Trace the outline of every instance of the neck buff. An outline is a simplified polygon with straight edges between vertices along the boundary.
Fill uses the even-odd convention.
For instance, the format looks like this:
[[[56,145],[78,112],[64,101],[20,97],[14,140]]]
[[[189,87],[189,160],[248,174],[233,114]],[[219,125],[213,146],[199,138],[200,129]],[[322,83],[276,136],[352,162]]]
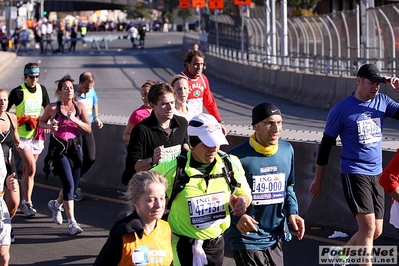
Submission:
[[[278,144],[274,145],[270,145],[269,147],[265,147],[257,142],[255,138],[255,132],[250,138],[250,142],[251,146],[255,149],[255,151],[262,154],[266,156],[271,156],[275,154],[277,152],[278,148]]]

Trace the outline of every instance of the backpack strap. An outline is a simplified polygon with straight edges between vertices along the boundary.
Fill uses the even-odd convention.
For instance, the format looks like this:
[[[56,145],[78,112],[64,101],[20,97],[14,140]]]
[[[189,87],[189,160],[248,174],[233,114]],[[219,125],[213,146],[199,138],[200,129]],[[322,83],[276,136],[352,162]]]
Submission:
[[[224,176],[228,185],[229,185],[231,193],[233,193],[235,188],[237,187],[240,188],[241,186],[241,184],[237,182],[234,176],[234,173],[231,159],[229,155],[223,151],[219,150],[218,153],[221,158],[222,158],[224,165],[223,169],[224,173]]]
[[[173,201],[178,193],[182,191],[187,183],[189,182],[190,177],[188,177],[185,173],[185,166],[187,162],[187,150],[182,148],[180,154],[177,158],[177,164],[176,173],[172,189],[172,192],[167,204],[166,208],[170,210]]]
[[[187,150],[182,149],[180,154],[177,158],[177,164],[176,173],[172,189],[172,192],[167,204],[166,209],[170,209],[173,201],[178,193],[182,191],[191,178],[204,178],[204,175],[197,175],[190,177],[185,173],[185,168],[187,161]],[[215,178],[224,177],[226,180],[226,182],[229,186],[231,194],[236,187],[241,187],[241,184],[237,182],[234,176],[234,173],[230,156],[226,153],[219,150],[218,153],[222,160],[224,165],[223,170],[223,174],[208,174],[209,178]]]

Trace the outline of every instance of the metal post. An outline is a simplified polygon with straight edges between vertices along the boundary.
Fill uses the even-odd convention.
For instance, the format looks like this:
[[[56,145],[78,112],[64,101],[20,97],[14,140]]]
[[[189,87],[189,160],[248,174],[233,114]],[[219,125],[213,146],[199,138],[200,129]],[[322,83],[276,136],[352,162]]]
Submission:
[[[5,16],[6,20],[6,26],[7,30],[11,30],[12,21],[11,20],[11,1],[8,1],[6,5],[6,12]]]
[[[244,60],[244,24],[245,26],[244,6],[242,5],[240,5],[240,9],[241,25],[241,59]]]
[[[272,58],[272,64],[276,64],[276,49],[277,43],[276,45],[277,40],[276,27],[276,15],[275,0],[270,0],[271,2],[271,32]]]
[[[283,66],[287,66],[287,62],[288,50],[288,34],[287,15],[287,0],[282,0],[281,7],[282,26],[281,39],[281,54]]]
[[[361,57],[362,49],[360,45],[361,38],[360,33],[360,10],[359,5],[356,5],[356,48],[357,46],[356,53],[356,57],[359,58]]]
[[[44,17],[43,16],[44,10],[44,0],[40,0],[40,4],[41,2],[40,7],[40,18]]]
[[[271,24],[270,15],[271,12],[270,7],[270,1],[268,0],[264,0],[265,14],[265,21],[264,19],[265,27],[265,35],[264,33],[265,39],[265,48],[264,46],[265,52],[265,58],[264,62],[268,64],[271,62],[269,62],[271,51],[270,32],[270,22]]]
[[[362,34],[361,39],[361,44],[363,51],[363,56],[365,59],[369,58],[369,52],[368,47],[371,40],[370,39],[370,35],[369,22],[367,18],[367,9],[372,8],[376,5],[374,5],[374,0],[361,0],[360,3],[360,13]]]
[[[218,50],[219,48],[219,38],[218,23],[218,19],[219,9],[216,9],[215,12],[215,16],[216,24],[215,22],[216,36],[216,46]]]

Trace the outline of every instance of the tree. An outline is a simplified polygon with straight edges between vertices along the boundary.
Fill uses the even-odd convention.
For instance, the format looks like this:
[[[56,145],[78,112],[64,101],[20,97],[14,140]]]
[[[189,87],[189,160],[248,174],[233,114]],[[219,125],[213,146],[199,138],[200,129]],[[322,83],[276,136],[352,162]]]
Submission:
[[[313,15],[315,14],[315,10],[317,6],[318,3],[322,1],[320,0],[288,0],[287,5],[292,8],[294,9],[293,15]]]
[[[142,7],[130,6],[128,7],[126,7],[127,14],[127,18],[130,19],[142,18],[143,19],[150,19],[151,17],[151,10],[147,8]]]
[[[173,13],[169,11],[167,12],[166,12],[164,16],[169,20],[169,23],[173,23]]]
[[[186,8],[182,9],[179,9],[177,13],[177,15],[183,19],[183,31],[186,31],[185,27],[186,23],[186,18],[191,16],[192,15],[192,11],[191,8]]]

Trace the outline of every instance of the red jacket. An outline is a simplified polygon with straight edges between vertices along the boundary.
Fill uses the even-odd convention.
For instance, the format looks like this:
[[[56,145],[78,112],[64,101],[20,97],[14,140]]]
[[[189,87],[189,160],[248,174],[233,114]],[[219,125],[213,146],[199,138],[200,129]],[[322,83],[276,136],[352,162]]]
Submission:
[[[198,114],[203,112],[203,107],[204,105],[209,114],[213,115],[220,123],[222,121],[215,99],[210,89],[209,83],[207,78],[203,73],[199,77],[190,75],[189,74],[186,68],[181,74],[187,77],[189,81],[189,93],[187,103],[190,109],[195,110],[195,113]]]

